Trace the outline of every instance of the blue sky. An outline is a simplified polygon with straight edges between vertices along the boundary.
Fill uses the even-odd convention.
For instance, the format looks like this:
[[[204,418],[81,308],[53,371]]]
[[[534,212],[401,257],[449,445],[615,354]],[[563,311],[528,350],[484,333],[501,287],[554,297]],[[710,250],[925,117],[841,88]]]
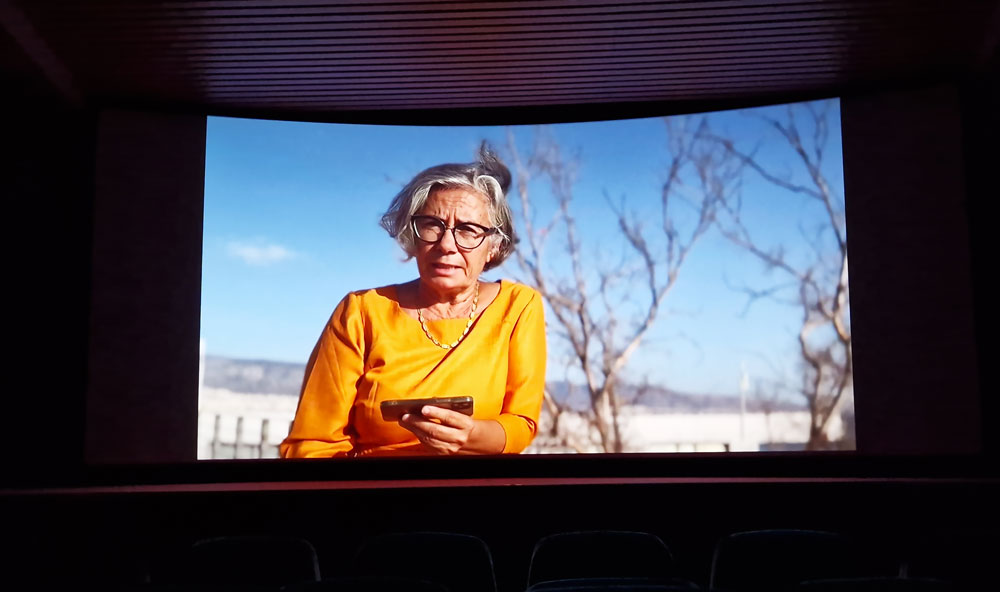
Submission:
[[[505,157],[507,127],[444,127],[370,126],[212,118],[208,122],[201,333],[209,354],[304,363],[333,308],[347,291],[412,280],[417,269],[378,225],[378,219],[398,189],[418,171],[438,163],[470,161],[482,138],[489,139]],[[794,378],[798,361],[795,337],[801,310],[769,300],[757,301],[745,315],[746,296],[732,288],[737,284],[764,288],[784,280],[712,230],[694,248],[649,337],[632,358],[626,375],[686,391],[736,394],[742,364],[752,379],[773,379],[778,372]],[[662,118],[552,125],[546,129],[566,151],[579,154],[579,176],[574,188],[573,208],[579,223],[585,263],[612,262],[625,247],[612,224],[605,194],[626,200],[627,208],[641,217],[655,212],[668,155]],[[764,245],[783,245],[792,260],[809,252],[800,230],[822,224],[825,216],[818,204],[775,188],[748,172],[743,181],[744,216],[751,231]],[[802,180],[803,172],[787,146],[755,113],[783,117],[786,107],[770,107],[748,111],[711,114],[712,129],[736,139],[739,146],[755,152],[761,162],[792,179]],[[831,109],[824,172],[838,195],[843,196],[839,103]],[[526,153],[537,130],[534,126],[511,127],[520,150]],[[486,279],[519,277],[520,271],[512,258],[505,266],[487,273]],[[550,378],[559,380],[560,343],[550,339]],[[551,198],[542,183],[531,186],[533,199],[541,203]],[[551,266],[558,271],[568,263],[553,243]]]

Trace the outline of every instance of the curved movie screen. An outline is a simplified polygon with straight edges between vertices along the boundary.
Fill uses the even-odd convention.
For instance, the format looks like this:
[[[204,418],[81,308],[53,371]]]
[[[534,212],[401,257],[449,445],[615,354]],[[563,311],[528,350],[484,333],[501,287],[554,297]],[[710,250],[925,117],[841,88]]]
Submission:
[[[348,292],[406,283],[418,277],[417,265],[378,224],[393,197],[417,172],[441,163],[469,163],[485,140],[513,173],[508,196],[519,241],[515,253],[481,279],[520,282],[538,291],[543,300],[548,353],[543,402],[535,436],[524,453],[691,452],[854,449],[854,398],[839,100],[830,100],[707,114],[538,126],[434,127],[304,123],[211,117],[208,121],[205,193],[198,458],[275,458],[295,415],[306,363],[334,308]]]

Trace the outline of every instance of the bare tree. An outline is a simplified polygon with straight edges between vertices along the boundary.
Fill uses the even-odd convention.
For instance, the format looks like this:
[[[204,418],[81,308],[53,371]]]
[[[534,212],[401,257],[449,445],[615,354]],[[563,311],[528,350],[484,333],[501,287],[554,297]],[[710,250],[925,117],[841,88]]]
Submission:
[[[657,229],[646,229],[637,215],[628,213],[624,197],[617,204],[605,195],[610,215],[625,243],[621,262],[615,265],[601,265],[596,259],[584,263],[585,247],[573,211],[573,193],[579,159],[565,156],[557,142],[542,130],[537,134],[530,154],[521,157],[512,132],[508,133],[508,150],[516,170],[522,243],[515,255],[526,281],[540,292],[551,310],[550,327],[567,345],[567,365],[582,376],[587,409],[582,412],[592,440],[604,452],[622,452],[627,444],[622,423],[622,408],[635,402],[626,397],[622,373],[628,361],[655,322],[693,246],[716,222],[717,211],[734,198],[742,164],[726,147],[700,139],[708,131],[705,119],[666,118],[669,157],[658,201]],[[545,181],[550,188],[553,214],[544,223],[536,220],[541,198],[530,195],[529,186],[533,177]],[[569,398],[559,401],[547,391],[544,404],[551,418],[550,436],[558,437],[561,418],[567,410]],[[569,263],[557,266],[545,249],[553,238],[560,241]],[[580,450],[582,443],[568,441],[565,435],[562,443]],[[632,293],[640,294],[638,301],[629,300]],[[627,299],[632,307],[622,306]],[[640,387],[631,393],[643,393]]]
[[[766,124],[778,134],[794,152],[798,170],[807,181],[801,182],[762,163],[752,151],[744,151],[731,139],[714,134],[705,126],[698,137],[720,147],[764,180],[795,198],[809,200],[823,212],[823,225],[811,231],[799,228],[811,251],[794,262],[783,245],[765,247],[743,221],[741,199],[729,199],[723,204],[717,226],[726,238],[758,259],[770,270],[776,270],[788,279],[764,288],[743,288],[748,296],[748,306],[761,297],[784,299],[792,292],[791,302],[803,311],[797,338],[803,366],[801,393],[807,401],[811,417],[807,448],[812,449],[830,448],[830,425],[853,392],[852,344],[849,317],[848,259],[843,197],[835,192],[823,172],[823,160],[828,139],[829,102],[788,106],[784,119],[764,117]],[[803,113],[807,116],[812,128],[808,137],[804,138],[797,119]]]
[[[767,381],[759,379],[755,381],[755,387],[751,396],[755,410],[758,411],[764,415],[766,435],[769,443],[774,441],[772,426],[772,415],[780,408],[781,402],[780,396],[784,386],[778,382]]]

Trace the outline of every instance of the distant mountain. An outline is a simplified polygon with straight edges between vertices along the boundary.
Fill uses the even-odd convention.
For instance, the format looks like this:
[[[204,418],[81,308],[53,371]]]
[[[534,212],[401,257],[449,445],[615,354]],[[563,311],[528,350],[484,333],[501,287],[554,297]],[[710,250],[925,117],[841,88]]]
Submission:
[[[636,385],[627,384],[619,386],[619,394],[632,404],[670,413],[737,413],[740,409],[740,400],[738,395],[681,392],[666,387],[654,385]],[[563,381],[547,382],[547,387],[556,401],[566,403],[570,409],[581,411],[589,408],[590,402],[584,386],[571,384]],[[798,411],[806,408],[796,401],[770,401],[770,411]],[[751,412],[763,411],[762,401],[749,396],[746,401],[746,411]]]
[[[235,392],[255,394],[283,394],[297,396],[300,391],[305,368],[304,364],[287,363],[262,360],[250,360],[234,359],[206,354],[204,362],[204,386],[225,389]]]
[[[262,360],[243,360],[210,355],[205,355],[204,386],[251,394],[280,394],[298,396],[306,365]],[[668,413],[717,413],[738,412],[740,408],[739,396],[680,392],[661,386],[623,385],[620,389],[621,395],[635,404]],[[561,381],[554,381],[546,384],[556,401],[565,403],[572,409],[581,411],[589,408],[589,402],[583,386]],[[771,411],[800,411],[805,407],[797,402],[780,401],[772,403]],[[761,401],[749,396],[746,403],[748,412],[762,411]]]

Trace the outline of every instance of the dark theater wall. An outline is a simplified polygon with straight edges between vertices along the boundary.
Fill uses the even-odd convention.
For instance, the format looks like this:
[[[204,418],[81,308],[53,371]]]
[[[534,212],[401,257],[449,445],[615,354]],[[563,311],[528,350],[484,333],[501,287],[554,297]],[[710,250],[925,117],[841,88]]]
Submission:
[[[84,109],[67,109],[55,103],[5,92],[0,101],[0,193],[4,209],[4,242],[6,249],[3,267],[6,306],[4,317],[6,386],[4,398],[4,468],[0,483],[39,473],[70,474],[83,463],[84,382],[86,375],[86,327],[89,305],[89,272],[93,186],[93,141],[96,127],[94,114]]]
[[[962,139],[962,122],[958,91],[953,86],[846,97],[842,102],[845,183],[850,255],[851,312],[854,347],[858,449],[877,454],[978,453],[982,447],[978,377],[974,323],[968,206]]]
[[[1000,160],[1000,95],[1000,54],[994,51],[993,60],[963,84],[961,90],[963,122],[963,151],[967,176],[969,225],[975,308],[975,322],[980,378],[983,448],[986,455],[995,459],[1000,455],[1000,431],[995,428],[1000,419],[1000,401],[996,396],[998,381],[996,372],[991,372],[995,362],[991,352],[996,348],[997,320],[996,289],[991,285],[995,278],[998,247],[997,232],[1000,222],[997,212],[997,197],[1000,192],[997,180],[997,164]],[[997,14],[1000,23],[1000,10]]]
[[[197,394],[203,202],[206,120],[204,116],[166,115],[109,110],[101,114],[98,137],[93,261],[93,299],[90,322],[89,374],[86,421],[86,460],[93,463],[177,462],[196,458]]]

